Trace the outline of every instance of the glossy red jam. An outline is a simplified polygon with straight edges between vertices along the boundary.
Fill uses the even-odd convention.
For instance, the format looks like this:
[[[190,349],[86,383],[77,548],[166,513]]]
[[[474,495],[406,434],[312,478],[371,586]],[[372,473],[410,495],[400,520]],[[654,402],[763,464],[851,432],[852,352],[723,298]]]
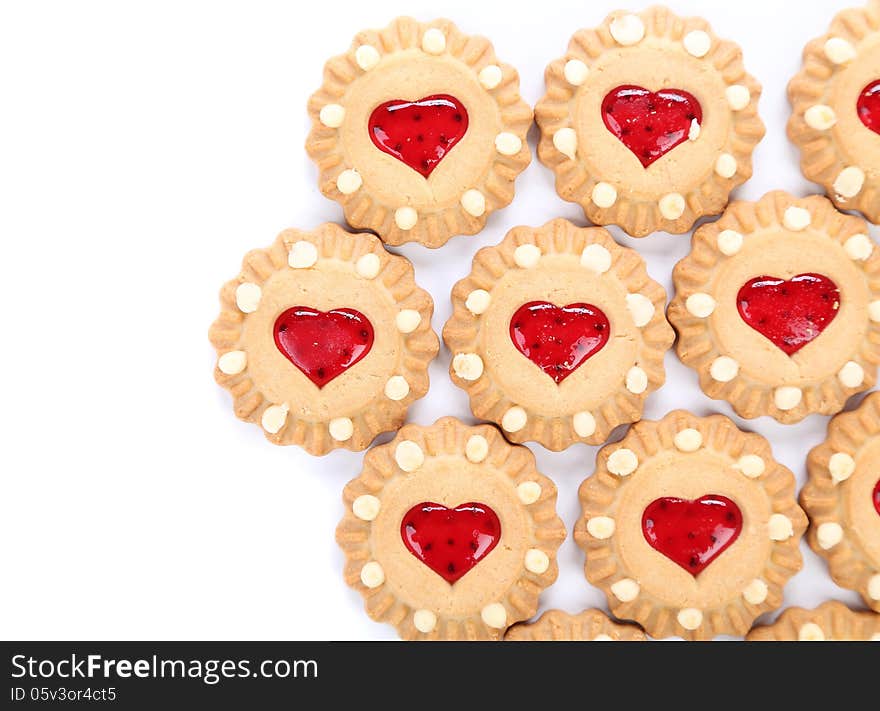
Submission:
[[[742,318],[747,324],[770,340],[788,355],[793,355],[820,335],[836,316],[840,307],[840,293],[835,283],[825,276],[814,274],[802,274],[788,281],[768,276],[758,277],[747,282],[738,292],[738,309]]]
[[[498,517],[492,509],[484,504],[474,502],[462,504],[453,509],[432,502],[423,502],[411,508],[405,515],[401,524],[401,536],[407,549],[427,566],[451,584],[456,582],[490,553],[498,543],[501,535],[501,527]]]
[[[868,85],[861,93],[857,103],[857,109],[859,117],[865,126],[876,133],[880,133],[880,79]]]
[[[742,529],[742,513],[734,502],[723,496],[710,494],[695,500],[667,497],[657,499],[648,506],[643,513],[642,526],[645,538],[652,547],[696,577],[738,538]]]
[[[434,95],[412,102],[397,100],[389,101],[374,109],[369,120],[369,133],[376,147],[398,159],[427,178],[444,157],[465,134],[468,128],[468,114],[464,106],[454,97],[447,95]]]
[[[571,304],[561,307],[542,300],[525,304],[519,308],[511,319],[509,329],[511,339],[516,348],[558,384],[604,347],[608,341],[610,333],[610,324],[604,313],[598,308],[589,304]]]
[[[373,326],[363,314],[353,309],[345,308],[323,312],[306,306],[297,306],[284,311],[275,322],[274,337],[277,348],[286,357],[317,386],[321,388],[366,356],[372,347],[374,336]]]
[[[690,93],[676,89],[664,89],[654,93],[642,87],[627,85],[616,88],[605,97],[602,106],[602,114],[606,127],[638,157],[645,169],[689,138],[694,122],[700,127],[704,116],[699,101]]]
[[[879,479],[873,491],[873,504],[879,516],[880,514],[880,481]]]

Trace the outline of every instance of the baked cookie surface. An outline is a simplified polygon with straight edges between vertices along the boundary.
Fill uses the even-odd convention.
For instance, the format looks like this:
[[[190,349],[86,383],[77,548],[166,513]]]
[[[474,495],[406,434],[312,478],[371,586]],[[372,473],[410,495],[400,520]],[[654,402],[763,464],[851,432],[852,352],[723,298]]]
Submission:
[[[555,452],[578,442],[601,444],[615,426],[640,419],[646,397],[665,382],[664,355],[671,346],[674,335],[664,315],[666,291],[648,276],[643,259],[636,251],[619,246],[603,228],[580,228],[560,218],[539,228],[517,227],[510,231],[501,244],[480,250],[474,257],[471,274],[452,288],[453,314],[443,329],[443,338],[453,355],[450,371],[454,383],[467,391],[475,416],[499,423],[508,438],[515,442],[536,441]]]
[[[774,623],[756,627],[747,635],[746,640],[751,642],[796,641],[808,642],[825,641],[880,641],[880,615],[868,612],[854,612],[840,602],[829,601],[812,610],[797,607],[786,609]]]
[[[512,67],[497,60],[488,39],[465,35],[446,19],[423,23],[400,17],[384,29],[359,32],[347,53],[327,61],[322,87],[309,99],[309,112],[313,123],[305,148],[319,169],[319,187],[325,196],[341,204],[349,225],[374,231],[389,245],[415,241],[432,248],[440,246],[457,234],[473,235],[483,228],[490,213],[509,204],[514,196],[514,181],[532,159],[525,137],[532,123],[532,109],[520,98],[518,74]]]
[[[387,253],[378,239],[368,234],[352,234],[329,222],[312,231],[284,230],[269,248],[250,251],[244,258],[240,274],[221,288],[221,312],[208,333],[218,355],[214,379],[232,395],[235,414],[241,419],[260,425],[271,443],[283,445],[296,444],[317,455],[339,447],[357,451],[365,449],[379,433],[395,429],[403,423],[409,405],[426,394],[429,384],[427,368],[439,350],[439,341],[430,324],[433,308],[432,298],[415,284],[412,265],[405,258]]]
[[[525,622],[519,623],[510,628],[505,635],[504,641],[646,641],[645,633],[637,625],[619,623],[612,620],[601,610],[589,609],[575,615],[569,614],[559,610],[551,610],[546,612],[533,622]]]
[[[808,522],[795,499],[794,475],[774,459],[768,442],[758,435],[740,432],[731,420],[719,415],[703,418],[678,410],[657,421],[641,421],[618,443],[608,445],[599,452],[596,472],[581,485],[579,494],[583,512],[575,527],[575,540],[586,553],[586,579],[604,591],[615,618],[637,621],[652,638],[678,636],[693,640],[706,640],[722,634],[744,635],[758,616],[780,606],[784,583],[802,567],[798,544]]]
[[[745,72],[739,47],[716,36],[706,21],[699,18],[680,18],[664,7],[654,7],[639,13],[613,12],[598,28],[581,30],[572,37],[566,55],[550,64],[545,73],[547,92],[534,109],[541,132],[538,154],[541,161],[556,173],[556,190],[563,199],[580,204],[590,221],[598,225],[616,224],[637,238],[661,230],[674,233],[686,233],[700,217],[721,213],[732,190],[752,176],[752,152],[765,133],[757,108],[761,89],[757,81]]]
[[[345,581],[364,596],[366,610],[372,619],[394,625],[402,638],[422,640],[499,640],[510,625],[536,614],[539,593],[557,579],[556,551],[567,533],[555,510],[556,488],[552,481],[536,471],[534,457],[527,448],[508,444],[497,429],[489,425],[470,427],[453,418],[443,418],[432,426],[405,425],[390,443],[373,448],[366,454],[363,472],[346,486],[343,495],[346,511],[335,535],[345,555]]]
[[[673,275],[676,292],[667,314],[679,337],[676,349],[681,360],[699,373],[701,388],[711,398],[727,400],[741,417],[750,418],[768,415],[785,424],[797,423],[812,413],[836,414],[851,396],[874,386],[880,353],[880,257],[863,219],[839,213],[825,197],[797,198],[781,191],[768,194],[757,202],[733,202],[719,221],[700,227],[693,236],[691,253],[676,266]]]

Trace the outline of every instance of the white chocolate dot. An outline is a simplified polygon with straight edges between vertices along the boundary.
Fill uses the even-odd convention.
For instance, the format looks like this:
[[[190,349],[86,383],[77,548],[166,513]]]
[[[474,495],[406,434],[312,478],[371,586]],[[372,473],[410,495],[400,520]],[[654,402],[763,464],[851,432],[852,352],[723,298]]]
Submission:
[[[649,380],[646,372],[638,366],[633,366],[627,373],[625,381],[625,385],[628,391],[634,394],[639,395],[645,393],[648,388]]]
[[[774,403],[777,408],[782,411],[789,411],[798,407],[801,403],[803,394],[800,388],[791,386],[783,386],[778,388],[774,392]]]
[[[849,258],[855,261],[866,261],[872,255],[874,248],[874,244],[868,235],[864,234],[858,234],[852,236],[845,241],[844,248],[846,253]]]
[[[599,182],[594,187],[591,194],[591,200],[596,206],[602,209],[606,209],[610,208],[617,202],[618,196],[616,188],[612,185],[606,182]]]
[[[610,590],[615,597],[620,601],[625,603],[630,602],[636,599],[640,592],[640,587],[637,582],[629,578],[625,578],[616,582],[610,586]]]
[[[380,54],[373,46],[365,44],[358,47],[355,53],[355,60],[359,67],[364,71],[368,71],[376,66],[380,60]]]
[[[261,417],[261,424],[264,430],[270,434],[277,434],[284,426],[288,417],[289,408],[286,403],[281,405],[273,405],[266,408]]]
[[[379,499],[373,495],[365,494],[357,497],[352,504],[352,512],[358,519],[366,521],[373,521],[377,517],[381,507],[381,503]]]
[[[422,317],[418,311],[411,309],[402,309],[397,315],[395,320],[397,329],[400,333],[407,334],[414,332],[418,328],[421,323]]]
[[[610,32],[615,41],[623,46],[631,46],[640,43],[645,35],[645,27],[641,18],[633,14],[626,14],[618,17],[613,20],[610,25]]]
[[[798,633],[798,640],[801,642],[821,642],[827,640],[823,631],[816,623],[808,622],[801,626]]]
[[[616,525],[613,518],[602,516],[597,516],[588,520],[586,526],[588,533],[595,538],[601,540],[605,540],[614,535]]]
[[[856,50],[853,44],[843,38],[833,37],[827,40],[824,46],[824,52],[829,61],[835,64],[839,65],[847,63],[856,58],[857,54]]]
[[[240,350],[235,350],[222,354],[219,358],[217,364],[218,369],[223,373],[227,375],[235,375],[240,373],[246,368],[247,362],[247,356],[245,352]]]
[[[875,632],[877,633],[873,633],[870,639],[870,641],[875,642],[880,642],[880,632]]]
[[[304,240],[300,240],[291,245],[288,257],[288,263],[291,268],[302,269],[310,268],[315,265],[318,259],[318,252],[316,247],[313,243]]]
[[[743,591],[742,595],[746,602],[752,605],[760,605],[766,601],[768,594],[768,585],[762,580],[756,578],[747,585]]]
[[[625,448],[621,448],[611,453],[607,460],[606,466],[609,472],[615,475],[622,477],[630,475],[638,469],[639,461],[637,455],[632,450]]]
[[[577,135],[574,129],[569,127],[564,127],[555,132],[552,140],[555,147],[558,151],[570,159],[574,160],[576,156],[578,142]]]
[[[768,533],[771,540],[778,541],[783,541],[788,539],[794,535],[794,531],[792,521],[783,514],[776,513],[771,515],[768,521]]]
[[[820,525],[816,532],[817,542],[820,548],[824,550],[829,550],[841,542],[843,538],[843,529],[837,522],[827,522]]]
[[[517,155],[522,149],[522,140],[515,134],[508,132],[502,132],[496,135],[495,142],[496,151],[501,154],[507,156]]]
[[[856,463],[852,456],[843,452],[836,452],[830,457],[828,466],[830,477],[835,484],[842,482],[850,478],[855,471],[856,467]]]
[[[880,322],[880,300],[875,300],[870,303],[868,307],[868,312],[869,318],[872,322],[876,323]]]
[[[685,211],[686,207],[685,197],[678,193],[671,193],[662,197],[659,201],[659,209],[664,219],[673,221],[681,218]]]
[[[795,206],[790,206],[785,211],[783,219],[783,224],[788,230],[798,232],[804,230],[811,225],[812,218],[810,213],[807,209]]]
[[[501,68],[496,65],[488,65],[479,72],[478,77],[479,82],[485,89],[490,90],[494,89],[501,83],[503,76]]]
[[[379,563],[375,561],[370,561],[363,566],[361,570],[360,577],[361,581],[367,588],[374,589],[381,586],[385,581],[385,576],[384,571]]]
[[[421,610],[416,610],[413,616],[413,623],[417,630],[424,634],[429,634],[435,629],[437,621],[437,617],[432,611],[425,609],[419,609]]]
[[[368,253],[361,256],[357,261],[355,267],[356,273],[360,276],[367,279],[373,279],[379,274],[381,267],[381,262],[379,256],[374,253]]]
[[[722,179],[731,179],[736,175],[738,167],[736,159],[734,156],[728,153],[723,153],[717,157],[715,167],[715,171]]]
[[[328,424],[328,429],[331,436],[334,440],[342,442],[347,441],[353,436],[354,428],[352,420],[347,417],[339,417],[330,420]]]
[[[714,360],[710,366],[710,375],[716,382],[725,383],[730,382],[738,376],[739,372],[739,363],[734,359],[728,356],[719,356]]]
[[[517,495],[521,502],[526,505],[530,505],[538,501],[542,492],[541,484],[533,481],[527,481],[518,485],[517,490]]]
[[[425,455],[422,449],[417,443],[410,440],[403,440],[396,445],[394,456],[395,460],[401,470],[408,473],[414,472],[421,467],[425,459]]]
[[[649,324],[653,318],[655,313],[655,306],[648,298],[641,294],[637,293],[632,293],[627,295],[626,300],[627,308],[637,328],[641,328]]]
[[[693,428],[687,428],[677,433],[674,437],[674,444],[676,448],[682,452],[689,453],[695,452],[701,448],[703,444],[703,436],[699,431]]]
[[[710,36],[704,30],[694,30],[685,35],[683,41],[683,45],[688,53],[697,58],[702,58],[706,56],[711,49],[712,43]]]
[[[867,586],[867,596],[873,600],[880,600],[880,574],[874,574],[869,580]]]
[[[438,28],[428,28],[425,32],[422,38],[422,49],[426,52],[433,55],[438,55],[444,52],[446,48],[446,37],[442,30]]]
[[[404,399],[409,395],[410,389],[409,385],[404,377],[399,375],[394,375],[387,380],[384,390],[385,395],[389,400],[396,401],[400,401]]]
[[[691,122],[688,133],[688,140],[692,142],[698,140],[701,133],[701,127],[699,122],[695,117]]]
[[[693,294],[686,299],[686,308],[689,313],[698,318],[707,318],[714,313],[717,303],[711,295],[699,292]]]
[[[597,635],[591,640],[594,642],[609,642],[614,641],[610,635],[603,633]]]
[[[407,231],[412,229],[418,223],[418,215],[415,209],[409,206],[399,207],[395,212],[394,217],[395,223],[400,230]]]
[[[496,629],[504,629],[507,625],[507,614],[506,610],[502,604],[497,602],[484,606],[481,611],[481,618],[486,626]]]
[[[536,266],[540,260],[541,256],[541,251],[539,247],[533,244],[522,244],[515,249],[514,254],[514,260],[517,265],[522,268],[531,268]]]
[[[852,389],[861,387],[864,383],[865,377],[865,373],[863,367],[855,361],[849,361],[842,367],[837,376],[839,380],[844,387]]]
[[[549,567],[550,563],[550,559],[545,552],[534,547],[526,552],[524,564],[527,570],[538,575],[545,573]]]
[[[850,166],[842,170],[833,183],[833,188],[835,192],[840,198],[849,199],[856,197],[862,190],[866,180],[866,174],[862,169],[856,166]]]
[[[363,181],[358,171],[354,169],[346,169],[339,174],[336,183],[338,191],[345,195],[349,195],[355,193],[361,188]]]
[[[586,80],[589,74],[589,68],[584,62],[578,59],[569,59],[564,66],[563,73],[565,78],[568,83],[574,86],[581,86]]]
[[[835,111],[829,106],[820,104],[812,106],[806,110],[804,117],[806,124],[814,130],[825,131],[833,127],[837,122],[837,116]]]
[[[677,616],[677,620],[680,626],[689,631],[693,631],[699,628],[703,620],[703,615],[701,611],[695,608],[687,608],[680,610]]]
[[[503,416],[501,421],[501,425],[504,430],[511,433],[515,433],[520,431],[526,426],[528,419],[526,411],[521,407],[517,406],[513,406],[506,411]]]
[[[262,292],[261,288],[256,284],[248,282],[244,282],[237,287],[235,293],[236,304],[239,310],[244,313],[252,313],[258,309],[261,298]]]
[[[340,104],[327,104],[320,109],[319,118],[322,124],[329,128],[337,128],[341,126],[344,121],[345,115],[345,110]]]
[[[726,256],[732,256],[738,253],[742,247],[744,239],[742,234],[733,230],[724,230],[718,234],[717,243],[719,250]]]
[[[465,301],[466,308],[474,315],[481,315],[488,309],[491,303],[491,296],[489,292],[483,289],[475,289],[469,293]]]
[[[766,471],[766,465],[764,461],[760,456],[753,454],[748,454],[741,457],[733,467],[738,470],[747,478],[754,479],[759,477]]]
[[[473,189],[468,189],[462,195],[460,201],[462,208],[469,214],[474,217],[480,217],[486,213],[486,203],[485,196],[479,190]]]
[[[454,374],[463,380],[470,381],[476,381],[481,377],[484,371],[484,366],[482,358],[478,355],[474,353],[459,353],[453,358],[452,365]]]
[[[584,438],[591,437],[596,432],[596,421],[594,416],[590,412],[585,411],[574,414],[572,422],[574,430],[578,437]]]
[[[612,256],[608,249],[602,245],[598,244],[588,244],[582,252],[580,262],[583,267],[598,274],[604,274],[609,270],[612,264]]]
[[[751,103],[751,94],[749,89],[742,85],[732,85],[727,88],[725,94],[730,108],[735,111],[740,111],[746,108]]]
[[[465,447],[465,454],[467,459],[473,463],[480,463],[484,461],[488,455],[489,451],[489,445],[487,439],[481,435],[472,435],[467,441]]]

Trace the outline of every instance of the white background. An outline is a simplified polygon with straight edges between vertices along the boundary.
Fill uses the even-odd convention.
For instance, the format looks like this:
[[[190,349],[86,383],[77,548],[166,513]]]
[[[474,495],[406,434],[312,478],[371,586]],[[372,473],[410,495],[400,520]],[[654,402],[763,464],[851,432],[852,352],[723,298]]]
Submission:
[[[524,2],[333,0],[325,2],[5,1],[0,4],[0,253],[2,308],[0,477],[0,635],[5,638],[168,639],[393,639],[394,629],[369,621],[359,596],[344,584],[333,530],[342,514],[341,489],[359,471],[362,455],[339,451],[321,459],[267,443],[259,429],[234,418],[229,395],[213,382],[214,353],[206,338],[222,283],[235,275],[246,250],[269,245],[280,230],[342,220],[342,211],[316,189],[316,170],[304,153],[307,97],[320,85],[324,60],[346,50],[357,30],[382,26],[401,13],[427,20],[441,12],[469,33],[488,35],[501,59],[519,68],[524,98],[533,105],[542,95],[544,66],[563,53],[574,30],[597,25],[617,4],[616,0]],[[755,154],[756,176],[737,193],[750,200],[779,187],[803,196],[816,189],[798,171],[796,152],[785,137],[787,80],[798,70],[803,44],[822,33],[847,0],[671,0],[677,13],[706,16],[720,35],[742,44],[747,67],[765,86],[760,109],[769,133]],[[561,215],[584,225],[581,209],[556,197],[550,172],[535,160],[519,180],[513,206],[493,215],[482,235],[456,238],[439,252],[412,245],[397,250],[415,263],[417,279],[435,298],[434,328],[439,332],[448,315],[450,286],[468,273],[477,248],[496,243],[516,224],[538,225]],[[578,514],[577,486],[593,471],[595,448],[579,445],[557,455],[533,445],[540,469],[558,483],[560,512],[570,533]],[[798,426],[780,426],[767,418],[739,424],[771,438],[777,456],[803,480],[805,455],[823,437],[828,418],[814,416]],[[582,555],[570,536],[560,550],[560,580],[542,596],[542,607],[577,611],[606,602],[583,578]],[[695,375],[668,354],[668,384],[647,402],[648,419],[683,406],[701,415],[732,410],[700,393]],[[426,425],[450,413],[471,421],[465,395],[447,379],[449,353],[444,348],[431,369],[431,393],[410,410],[410,420]],[[858,605],[857,596],[834,586],[822,561],[804,546],[805,568],[786,588],[785,603],[813,606],[831,597]],[[645,255],[651,275],[669,288],[672,267],[689,250],[689,237],[658,234],[640,241],[614,236]]]

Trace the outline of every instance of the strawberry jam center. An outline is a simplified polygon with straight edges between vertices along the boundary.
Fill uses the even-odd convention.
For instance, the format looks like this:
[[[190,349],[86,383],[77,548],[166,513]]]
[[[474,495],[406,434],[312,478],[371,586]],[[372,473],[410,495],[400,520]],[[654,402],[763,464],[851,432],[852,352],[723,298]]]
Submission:
[[[561,307],[545,301],[534,301],[526,304],[519,308],[511,319],[509,329],[511,339],[516,348],[558,384],[571,374],[587,360],[601,350],[607,344],[610,334],[610,325],[606,316],[599,308],[589,304],[578,303]]]
[[[642,519],[643,534],[648,543],[656,550],[696,577],[739,537],[742,527],[743,519],[739,507],[731,500],[723,496],[711,494],[695,500],[667,497],[655,500],[645,509]]]
[[[605,125],[640,161],[645,169],[689,138],[693,130],[699,131],[703,118],[702,108],[698,100],[688,92],[676,89],[664,89],[654,93],[640,86],[627,85],[616,88],[605,97],[602,106],[602,114]]]
[[[836,316],[840,307],[840,293],[835,283],[825,276],[814,274],[802,274],[787,281],[769,276],[763,276],[750,280],[738,292],[738,310],[745,323],[766,337],[789,356],[793,355],[820,335]]]
[[[860,119],[865,126],[876,133],[880,133],[880,79],[868,85],[861,93],[857,103],[857,110]]]
[[[275,344],[279,351],[317,386],[321,388],[365,357],[373,346],[374,332],[372,324],[362,313],[350,308],[336,309],[324,312],[305,306],[297,306],[284,311],[275,322],[274,331]]]
[[[369,120],[369,132],[374,145],[382,151],[393,156],[426,178],[465,134],[468,128],[468,114],[465,108],[454,96],[437,94],[415,101],[394,100],[386,102],[374,109]]]
[[[880,514],[880,481],[879,479],[874,489],[872,497],[874,506],[879,516]]]
[[[500,521],[494,511],[487,505],[473,502],[462,504],[453,509],[432,502],[423,502],[411,508],[405,515],[401,524],[401,536],[407,549],[428,567],[451,584],[456,582],[489,554],[497,544],[501,535]]]

